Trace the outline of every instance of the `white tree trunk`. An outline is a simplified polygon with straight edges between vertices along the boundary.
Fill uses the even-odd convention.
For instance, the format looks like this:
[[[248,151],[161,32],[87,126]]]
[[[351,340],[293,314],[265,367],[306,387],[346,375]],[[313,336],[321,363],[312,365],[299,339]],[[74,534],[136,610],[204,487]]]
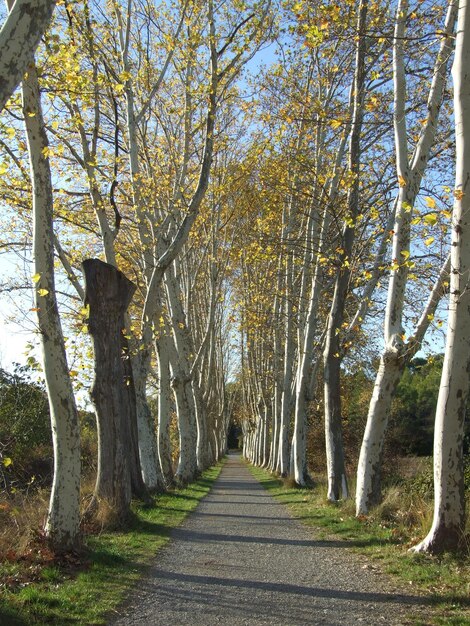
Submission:
[[[411,339],[405,344],[403,337],[403,311],[405,291],[408,277],[408,265],[403,260],[409,252],[412,211],[428,161],[435,136],[439,114],[446,82],[447,67],[452,49],[452,37],[456,16],[455,2],[450,2],[440,47],[435,63],[433,77],[428,98],[428,116],[423,127],[410,162],[407,146],[406,107],[406,78],[402,46],[406,35],[405,29],[408,5],[407,0],[400,0],[398,5],[394,40],[395,124],[396,166],[399,185],[392,249],[392,258],[399,264],[390,273],[384,324],[384,348],[369,410],[367,423],[359,460],[356,490],[356,515],[367,514],[371,505],[376,504],[380,495],[380,477],[381,457],[392,397],[406,363],[416,351],[426,329],[426,320],[421,319],[415,334],[415,340]]]
[[[147,378],[150,365],[149,363],[150,359],[149,349],[144,349],[138,353],[137,358],[134,358],[132,363],[133,367],[135,389],[137,422],[139,455],[143,479],[146,486],[149,490],[159,492],[164,490],[164,481],[160,464],[154,420],[150,410],[147,398]]]
[[[23,81],[23,106],[29,151],[33,189],[33,272],[38,279],[35,283],[34,295],[41,341],[43,366],[49,402],[54,450],[54,476],[49,508],[45,529],[52,546],[56,551],[66,551],[76,546],[79,537],[80,469],[80,439],[78,417],[68,369],[64,342],[56,298],[54,278],[53,213],[53,195],[49,162],[44,152],[48,145],[41,108],[39,86],[35,65],[30,65],[28,75]]]
[[[463,462],[463,447],[464,425],[470,382],[470,274],[470,29],[470,10],[465,0],[459,0],[455,58],[453,67],[455,128],[456,134],[456,163],[455,198],[452,221],[451,273],[446,347],[436,413],[434,444],[434,515],[432,527],[425,539],[416,547],[414,551],[440,552],[446,549],[456,549],[463,537],[465,518],[465,504]]]
[[[56,0],[6,0],[10,12],[0,32],[0,111],[4,109],[5,104],[21,81],[29,64],[33,62],[34,53],[45,31],[50,23]]]

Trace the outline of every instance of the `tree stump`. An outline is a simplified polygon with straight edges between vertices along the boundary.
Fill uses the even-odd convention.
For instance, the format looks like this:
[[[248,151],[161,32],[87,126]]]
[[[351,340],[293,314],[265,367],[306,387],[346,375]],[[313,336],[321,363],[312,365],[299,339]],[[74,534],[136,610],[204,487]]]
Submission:
[[[89,305],[88,329],[93,341],[94,351],[94,380],[90,395],[96,412],[98,435],[98,470],[93,500],[89,509],[92,514],[103,501],[109,506],[110,523],[124,523],[129,514],[132,491],[131,473],[133,446],[132,413],[129,409],[129,370],[124,362],[123,345],[124,316],[134,294],[136,287],[123,273],[113,266],[96,259],[86,259],[82,265],[85,281],[85,304]]]

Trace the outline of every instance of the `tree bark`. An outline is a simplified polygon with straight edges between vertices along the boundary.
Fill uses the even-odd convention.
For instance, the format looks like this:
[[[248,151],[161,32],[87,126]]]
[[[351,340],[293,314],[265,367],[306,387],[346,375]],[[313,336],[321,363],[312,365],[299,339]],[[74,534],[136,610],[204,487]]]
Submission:
[[[85,303],[89,305],[89,331],[92,337],[94,346],[95,376],[91,394],[96,412],[98,428],[98,470],[93,502],[90,509],[91,513],[101,500],[105,500],[111,507],[119,524],[125,522],[130,510],[131,490],[130,455],[132,451],[131,440],[132,433],[122,345],[122,333],[125,327],[124,317],[135,290],[135,285],[113,266],[96,259],[87,259],[82,264],[85,280]]]
[[[44,33],[49,25],[57,0],[8,0],[7,2],[10,12],[0,32],[0,112],[21,81],[29,64],[33,62],[35,51]]]
[[[169,347],[169,339],[167,335],[163,334],[156,339],[156,352],[158,364],[159,380],[158,407],[158,450],[160,462],[165,483],[169,488],[174,484],[174,474],[172,462],[172,457],[170,435],[171,389],[170,384],[169,357],[168,353]],[[162,333],[166,332],[166,329],[162,329]]]
[[[130,442],[130,454],[129,458],[131,481],[131,487],[132,495],[150,502],[149,494],[144,480],[143,475],[139,450],[139,437],[137,415],[137,407],[135,383],[131,355],[128,340],[121,331],[122,349],[122,356],[124,372],[126,403],[126,410],[129,416]]]

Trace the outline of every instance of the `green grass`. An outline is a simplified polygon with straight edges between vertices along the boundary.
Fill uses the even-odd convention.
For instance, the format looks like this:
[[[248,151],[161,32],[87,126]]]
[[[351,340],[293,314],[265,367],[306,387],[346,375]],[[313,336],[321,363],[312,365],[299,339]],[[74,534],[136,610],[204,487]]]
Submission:
[[[414,536],[417,528],[404,529],[392,523],[373,518],[357,519],[354,514],[353,502],[349,500],[342,503],[329,503],[326,499],[326,486],[321,484],[312,489],[305,489],[289,486],[264,470],[248,465],[253,476],[277,499],[288,506],[293,515],[304,523],[316,528],[321,538],[335,538],[344,540],[345,549],[350,549],[375,559],[380,568],[400,580],[406,588],[426,595],[432,605],[430,619],[423,622],[416,618],[416,626],[428,626],[432,624],[443,626],[470,626],[470,566],[468,557],[446,554],[436,557],[408,552],[408,548],[416,543],[419,537]]]
[[[156,553],[168,540],[171,530],[180,524],[210,490],[221,469],[221,464],[204,472],[198,480],[184,489],[157,496],[154,507],[136,506],[134,519],[127,532],[111,532],[87,538],[85,558],[87,562],[86,568],[72,575],[54,565],[43,567],[37,576],[39,580],[13,590],[0,592],[0,625],[17,626],[54,624],[58,626],[77,625],[89,626],[107,623],[106,619],[124,599],[128,590],[147,570]],[[0,577],[6,575],[15,576],[15,569],[25,565],[9,563],[0,568]]]

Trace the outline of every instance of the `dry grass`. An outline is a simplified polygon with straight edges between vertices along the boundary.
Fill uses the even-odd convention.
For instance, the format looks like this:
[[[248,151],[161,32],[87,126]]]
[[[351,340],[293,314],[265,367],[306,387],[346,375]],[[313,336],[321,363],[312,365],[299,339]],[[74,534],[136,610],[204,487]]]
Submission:
[[[24,555],[28,550],[31,544],[42,531],[47,514],[49,498],[49,490],[41,489],[34,492],[23,493],[19,491],[9,495],[3,494],[0,500],[0,561],[9,560],[15,555]]]

